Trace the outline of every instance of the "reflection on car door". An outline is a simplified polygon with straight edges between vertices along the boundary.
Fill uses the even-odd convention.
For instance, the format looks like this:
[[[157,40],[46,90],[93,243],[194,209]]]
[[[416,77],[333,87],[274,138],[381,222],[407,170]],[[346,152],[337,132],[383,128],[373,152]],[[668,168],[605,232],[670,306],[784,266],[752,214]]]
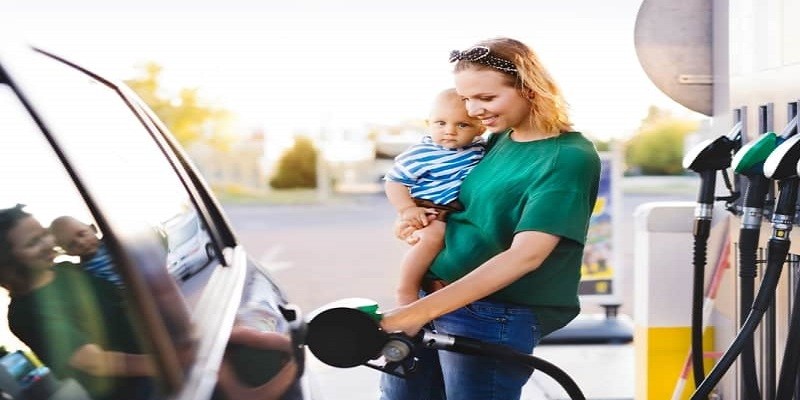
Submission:
[[[167,267],[170,274],[174,277],[183,280],[196,273],[210,262],[213,255],[213,248],[210,237],[195,210],[191,209],[183,213],[174,216],[160,224],[160,229],[163,233],[167,247]]]

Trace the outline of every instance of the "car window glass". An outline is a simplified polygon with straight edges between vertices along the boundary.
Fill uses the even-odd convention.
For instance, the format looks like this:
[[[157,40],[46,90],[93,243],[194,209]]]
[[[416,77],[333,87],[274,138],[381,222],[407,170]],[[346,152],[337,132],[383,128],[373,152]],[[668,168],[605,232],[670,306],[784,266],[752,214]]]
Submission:
[[[0,315],[5,322],[0,323],[0,398],[29,399],[65,398],[76,399],[151,398],[159,386],[152,356],[145,351],[146,344],[137,334],[139,325],[125,295],[125,283],[119,279],[119,271],[110,257],[101,255],[104,244],[102,235],[94,229],[95,221],[52,148],[9,86],[0,83],[0,130],[3,139],[0,148],[0,228]],[[66,237],[81,239],[72,244],[58,246],[52,228],[58,220],[75,223],[78,227]],[[132,363],[123,368],[141,366],[141,370],[124,369],[112,361],[108,354],[122,354]],[[108,371],[107,377],[97,374],[99,370]]]
[[[197,382],[193,378],[219,366],[219,380],[215,398],[240,399],[256,395],[260,398],[299,398],[295,395],[281,397],[284,392],[300,393],[295,377],[302,369],[302,354],[294,347],[287,323],[277,305],[279,298],[265,275],[249,269],[235,324],[219,365],[215,364],[206,346],[219,344],[218,325],[208,324],[210,330],[203,330],[204,313],[221,315],[231,310],[209,312],[199,306],[192,322],[185,322],[185,306],[193,308],[197,299],[217,299],[213,295],[227,295],[224,285],[205,286],[219,261],[208,227],[177,172],[151,133],[152,122],[139,120],[139,110],[130,106],[114,87],[77,69],[40,54],[41,62],[30,63],[21,86],[35,113],[68,163],[97,212],[95,222],[69,176],[30,117],[22,118],[27,130],[26,143],[0,149],[0,159],[6,151],[28,154],[12,167],[29,176],[9,179],[26,188],[6,197],[0,208],[23,202],[47,226],[66,213],[92,226],[95,237],[113,239],[110,244],[122,246],[122,274],[139,290],[145,285],[156,310],[143,316],[164,322],[163,326],[148,319],[150,327],[164,328],[172,341],[166,349],[180,360],[186,382]],[[62,254],[60,260],[83,264],[81,259],[71,259],[69,254]],[[171,355],[153,351],[164,364]],[[153,385],[133,384],[132,388],[146,390]],[[192,390],[189,384],[181,386],[179,378],[176,388]],[[84,321],[103,321],[92,314]],[[137,307],[144,303],[141,297],[135,297]],[[99,326],[117,326],[110,322],[101,322]],[[46,217],[43,213],[50,208],[55,209]],[[66,253],[69,244],[58,247]],[[37,346],[23,346],[17,348],[30,349]],[[0,126],[0,133],[8,130]]]
[[[162,237],[167,251],[167,258],[162,266],[139,266],[143,268],[166,268],[183,290],[190,302],[198,296],[215,256],[209,233],[176,173],[142,122],[117,92],[105,84],[80,71],[55,62],[35,64],[36,71],[48,85],[42,85],[36,88],[42,92],[36,99],[42,110],[45,123],[53,126],[59,144],[91,192],[108,211],[123,230],[137,231],[146,226]],[[199,278],[188,282],[194,275]]]

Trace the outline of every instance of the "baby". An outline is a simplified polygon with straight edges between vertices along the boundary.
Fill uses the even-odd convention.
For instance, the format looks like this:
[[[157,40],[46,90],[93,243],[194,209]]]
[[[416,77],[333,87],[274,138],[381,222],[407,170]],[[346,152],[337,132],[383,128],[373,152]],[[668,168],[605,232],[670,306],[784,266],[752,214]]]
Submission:
[[[442,248],[447,214],[454,211],[462,211],[463,207],[457,199],[461,183],[466,176],[483,157],[485,150],[485,142],[481,136],[486,130],[479,119],[469,116],[462,99],[453,88],[437,94],[427,121],[429,132],[422,140],[396,157],[393,167],[385,176],[385,191],[390,203],[396,208],[399,218],[418,229],[413,235],[418,240],[406,254],[401,263],[401,277],[396,293],[396,298],[399,305],[409,304],[417,299],[421,282],[430,264]],[[432,220],[429,215],[436,215]]]
[[[92,275],[111,282],[120,287],[124,286],[122,279],[117,273],[111,257],[105,245],[97,236],[97,232],[94,226],[82,222],[72,216],[62,216],[53,220],[50,226],[50,231],[54,236],[57,245],[63,249],[69,255],[79,257],[82,268]]]

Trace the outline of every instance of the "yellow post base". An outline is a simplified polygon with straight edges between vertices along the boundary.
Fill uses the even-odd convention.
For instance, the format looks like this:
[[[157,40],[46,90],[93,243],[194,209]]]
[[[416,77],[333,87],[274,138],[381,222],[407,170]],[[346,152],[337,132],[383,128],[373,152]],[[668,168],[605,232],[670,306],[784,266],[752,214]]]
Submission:
[[[636,383],[635,390],[635,399],[640,400],[650,399],[657,400],[670,399],[677,384],[689,353],[691,345],[691,327],[656,327],[636,326],[634,334],[635,368]],[[703,340],[704,352],[713,351],[713,327],[708,327],[704,333]],[[694,391],[694,382],[690,368],[681,399],[688,399]],[[707,358],[704,363],[706,372],[710,371],[716,360]]]

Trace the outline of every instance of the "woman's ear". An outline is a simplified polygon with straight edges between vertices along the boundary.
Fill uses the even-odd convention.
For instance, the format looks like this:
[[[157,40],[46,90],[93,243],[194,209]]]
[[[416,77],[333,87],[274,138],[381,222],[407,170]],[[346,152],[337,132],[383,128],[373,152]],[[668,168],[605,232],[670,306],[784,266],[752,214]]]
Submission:
[[[536,92],[532,89],[527,88],[523,89],[523,97],[530,101],[531,101],[535,98]]]

